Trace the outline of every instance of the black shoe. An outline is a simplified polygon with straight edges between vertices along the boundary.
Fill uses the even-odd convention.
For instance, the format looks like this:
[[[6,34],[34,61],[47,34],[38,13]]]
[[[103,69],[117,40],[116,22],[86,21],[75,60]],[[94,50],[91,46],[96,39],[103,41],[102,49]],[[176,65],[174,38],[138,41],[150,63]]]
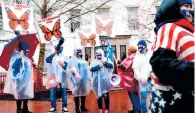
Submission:
[[[16,113],[22,113],[22,109],[18,109],[17,108]]]
[[[23,113],[33,113],[27,109],[23,109],[22,112]]]
[[[81,107],[81,112],[86,112],[89,111],[85,108],[87,107]]]
[[[80,113],[82,112],[78,109],[75,109],[76,113]]]
[[[53,107],[49,109],[51,110],[48,111],[48,113],[54,113],[58,111]]]
[[[128,113],[134,113],[134,110],[129,110]]]

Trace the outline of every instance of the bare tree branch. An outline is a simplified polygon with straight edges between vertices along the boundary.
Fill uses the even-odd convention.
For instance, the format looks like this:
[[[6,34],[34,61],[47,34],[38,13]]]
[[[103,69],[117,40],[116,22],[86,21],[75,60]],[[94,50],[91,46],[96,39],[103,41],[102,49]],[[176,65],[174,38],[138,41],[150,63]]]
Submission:
[[[40,10],[41,12],[42,8],[38,5],[38,3],[33,0],[32,0],[33,2]]]
[[[88,0],[84,0],[75,6],[69,9],[68,10],[61,13],[58,15],[61,15],[73,10],[74,9],[78,7],[87,1]]]
[[[103,6],[107,3],[113,0],[107,0],[107,1],[103,3],[99,6],[91,10],[85,12],[79,15],[76,15],[69,18],[63,23],[65,23],[74,18],[84,15],[88,13],[93,12],[97,10]],[[61,13],[60,15],[64,14],[65,13]]]

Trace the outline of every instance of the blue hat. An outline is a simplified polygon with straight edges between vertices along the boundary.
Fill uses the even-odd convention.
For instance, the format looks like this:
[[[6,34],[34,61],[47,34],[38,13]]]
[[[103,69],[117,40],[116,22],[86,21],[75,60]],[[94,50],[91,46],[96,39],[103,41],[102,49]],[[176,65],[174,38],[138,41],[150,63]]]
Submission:
[[[22,50],[27,50],[29,47],[27,43],[23,42],[19,42],[18,47],[19,51]]]
[[[140,45],[138,44],[145,46],[147,46],[147,44],[145,40],[140,40],[137,45]]]
[[[192,5],[192,0],[178,0],[180,6],[181,6],[185,4],[189,4],[188,3]]]

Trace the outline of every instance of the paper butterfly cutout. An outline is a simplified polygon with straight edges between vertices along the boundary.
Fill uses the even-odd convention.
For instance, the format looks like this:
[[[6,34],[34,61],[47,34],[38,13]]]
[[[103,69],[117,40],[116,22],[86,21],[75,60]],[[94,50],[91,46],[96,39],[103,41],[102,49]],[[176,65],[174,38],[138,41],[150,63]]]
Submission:
[[[113,21],[111,21],[108,23],[107,24],[105,27],[103,25],[99,19],[97,18],[95,18],[96,28],[96,32],[99,34],[101,34],[104,30],[109,37],[112,33],[112,31]]]
[[[39,26],[44,34],[45,34],[44,37],[47,41],[50,41],[53,35],[57,38],[59,38],[63,35],[62,34],[60,30],[60,19],[58,19],[54,25],[53,28],[52,32],[51,30],[50,30],[45,26],[41,24],[39,24]]]
[[[15,30],[18,24],[22,25],[21,26],[24,30],[28,29],[29,25],[28,20],[27,22],[28,18],[29,20],[30,10],[28,10],[25,12],[24,13],[19,20],[17,17],[13,12],[14,11],[12,11],[7,7],[5,7],[5,12],[6,10],[9,19],[11,19],[9,23],[10,28],[14,30]]]
[[[81,33],[78,33],[81,40],[81,44],[82,46],[86,46],[88,43],[92,46],[95,46],[96,44],[95,37],[96,39],[96,34],[91,34],[89,38],[85,38],[87,37],[85,36]]]

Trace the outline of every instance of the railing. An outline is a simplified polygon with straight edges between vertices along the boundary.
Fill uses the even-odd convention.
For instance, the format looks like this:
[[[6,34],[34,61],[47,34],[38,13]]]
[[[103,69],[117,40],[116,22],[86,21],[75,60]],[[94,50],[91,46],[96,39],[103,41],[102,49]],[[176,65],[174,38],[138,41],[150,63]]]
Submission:
[[[44,79],[42,79],[45,75],[46,77],[46,74],[42,74],[44,75],[38,77],[39,81],[38,79],[38,82],[35,82],[34,87],[34,91],[37,92],[46,91],[47,90],[45,86],[43,86],[43,82],[41,81]],[[6,79],[7,73],[5,72],[0,72],[0,95],[4,95],[3,91]]]

